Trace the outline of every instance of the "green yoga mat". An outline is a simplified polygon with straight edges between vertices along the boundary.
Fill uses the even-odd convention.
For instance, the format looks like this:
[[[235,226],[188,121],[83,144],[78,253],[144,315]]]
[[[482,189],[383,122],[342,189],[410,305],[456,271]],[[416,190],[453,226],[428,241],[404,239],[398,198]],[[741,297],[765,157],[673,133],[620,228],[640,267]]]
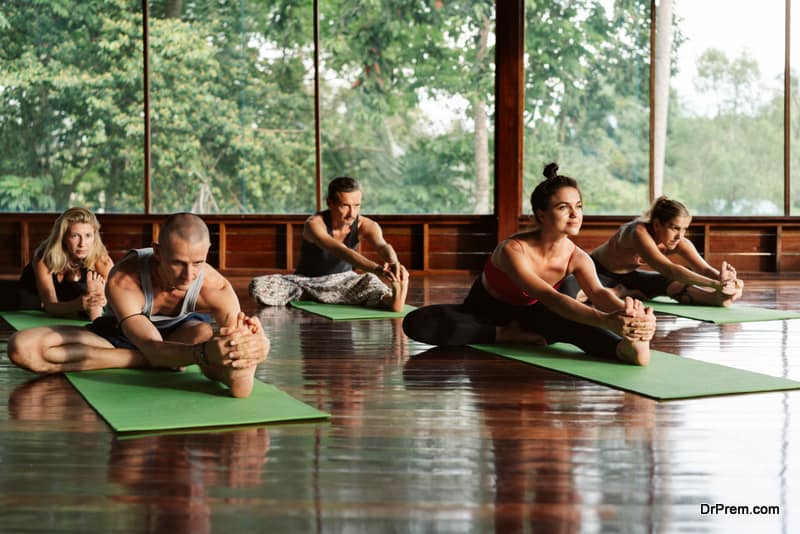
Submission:
[[[0,316],[4,319],[14,328],[19,331],[25,329],[43,326],[70,325],[75,326],[85,326],[91,322],[87,319],[78,319],[59,317],[49,315],[39,310],[19,310],[15,311],[6,311],[0,312]]]
[[[719,395],[800,389],[800,382],[751,372],[656,351],[651,351],[651,360],[648,366],[640,367],[587,355],[571,344],[556,343],[549,346],[513,345],[469,345],[477,349],[589,380],[619,389],[629,391],[660,400],[669,400]]]
[[[388,310],[371,308],[363,306],[336,304],[329,304],[310,301],[291,301],[290,306],[334,320],[350,320],[379,319],[402,318],[416,307],[405,304],[402,311],[398,312],[393,312]]]
[[[652,300],[645,301],[644,304],[653,308],[656,312],[720,324],[791,319],[800,319],[800,312],[752,307],[743,305],[735,304],[729,307],[690,305],[680,304],[667,297],[658,297]]]
[[[67,378],[85,399],[116,432],[148,431],[251,424],[328,418],[329,414],[316,409],[296,399],[272,385],[256,380],[252,394],[244,399],[232,398],[224,385],[204,377],[197,366],[189,366],[182,372],[163,370],[117,369],[65,373]]]

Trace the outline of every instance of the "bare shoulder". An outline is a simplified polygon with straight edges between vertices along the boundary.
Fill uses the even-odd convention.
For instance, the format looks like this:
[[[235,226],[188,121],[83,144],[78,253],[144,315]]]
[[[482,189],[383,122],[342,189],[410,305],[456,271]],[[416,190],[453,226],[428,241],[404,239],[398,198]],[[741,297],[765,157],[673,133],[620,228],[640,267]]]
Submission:
[[[654,242],[645,222],[637,220],[628,223],[622,228],[621,239],[632,239],[637,242]]]
[[[201,294],[206,293],[206,294],[225,290],[233,287],[229,280],[213,267],[210,265],[206,264],[202,287],[201,288]]]
[[[380,230],[380,226],[375,220],[365,216],[359,214],[358,221],[358,227],[359,231]]]
[[[131,262],[122,261],[116,265],[110,273],[107,280],[109,290],[117,289],[129,291],[132,290],[142,291],[141,283],[138,271],[135,267],[135,261],[132,268]]]
[[[321,213],[316,213],[311,215],[305,220],[303,230],[303,237],[309,240],[315,241],[322,236],[327,234],[327,230],[323,219]]]
[[[572,249],[571,256],[571,262],[577,261],[579,262],[592,261],[590,256],[588,252],[587,252],[576,244],[573,243],[574,248]]]
[[[320,213],[314,213],[306,218],[305,223],[306,224],[310,224],[313,222],[317,222],[317,221],[321,222],[323,221],[322,216]]]
[[[496,255],[495,259],[502,260],[526,256],[526,250],[531,246],[528,242],[529,237],[527,233],[522,234],[515,234],[503,240],[495,249]]]

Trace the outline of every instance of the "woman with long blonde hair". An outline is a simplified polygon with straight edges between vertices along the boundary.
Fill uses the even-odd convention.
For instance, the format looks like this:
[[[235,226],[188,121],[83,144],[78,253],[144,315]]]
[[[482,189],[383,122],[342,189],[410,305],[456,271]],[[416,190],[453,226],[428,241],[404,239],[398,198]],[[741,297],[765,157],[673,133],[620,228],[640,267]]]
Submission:
[[[691,214],[684,204],[676,200],[661,196],[655,200],[645,215],[622,225],[607,241],[590,252],[599,277],[604,286],[615,289],[618,295],[646,299],[661,295],[666,295],[684,304],[693,304],[719,306],[729,306],[741,297],[744,285],[733,266],[723,260],[719,269],[714,268],[699,253],[692,242],[685,235],[691,221]],[[569,295],[576,291],[571,280],[562,290]]]
[[[60,316],[84,314],[91,320],[101,315],[105,304],[105,282],[113,263],[99,235],[100,224],[96,216],[86,208],[74,207],[63,212],[55,222],[49,236],[36,248],[32,261],[24,269],[20,279],[21,290],[37,295],[42,307],[49,314]]]

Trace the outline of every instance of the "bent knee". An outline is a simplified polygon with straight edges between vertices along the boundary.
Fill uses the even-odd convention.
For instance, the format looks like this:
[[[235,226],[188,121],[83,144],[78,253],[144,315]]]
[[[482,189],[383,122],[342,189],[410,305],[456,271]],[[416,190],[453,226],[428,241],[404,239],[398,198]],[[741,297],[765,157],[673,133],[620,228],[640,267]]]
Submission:
[[[8,342],[8,348],[7,350],[9,358],[15,365],[33,372],[42,374],[58,372],[56,367],[48,363],[43,357],[41,351],[41,346],[42,338],[34,333],[23,330],[12,335]]]

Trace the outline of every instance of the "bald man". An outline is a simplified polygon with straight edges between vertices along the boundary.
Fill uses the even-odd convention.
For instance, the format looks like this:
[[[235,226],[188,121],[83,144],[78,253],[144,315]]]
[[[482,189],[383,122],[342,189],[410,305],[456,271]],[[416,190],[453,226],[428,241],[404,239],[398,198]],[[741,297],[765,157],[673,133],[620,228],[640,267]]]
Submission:
[[[107,368],[152,367],[178,368],[197,363],[208,378],[225,383],[234,397],[247,397],[252,389],[256,366],[267,358],[269,343],[258,320],[244,315],[232,286],[223,276],[206,262],[210,244],[208,228],[198,216],[187,213],[170,215],[161,228],[159,242],[152,247],[130,251],[111,271],[106,287],[106,294],[111,314],[99,318],[87,327],[59,326],[33,328],[15,333],[8,342],[8,356],[17,365],[38,373],[53,373]],[[212,327],[212,316],[219,328],[216,333]]]

